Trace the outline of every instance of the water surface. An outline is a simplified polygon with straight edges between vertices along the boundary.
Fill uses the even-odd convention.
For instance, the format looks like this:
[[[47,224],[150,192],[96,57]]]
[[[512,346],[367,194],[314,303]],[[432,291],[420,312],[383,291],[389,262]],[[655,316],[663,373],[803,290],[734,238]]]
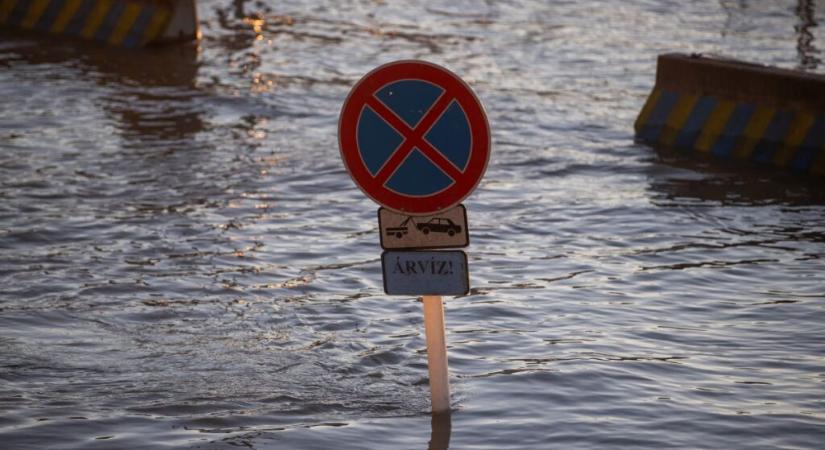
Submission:
[[[128,52],[3,31],[0,54],[0,443],[14,449],[204,448],[401,449],[432,448],[819,448],[825,440],[825,263],[825,191],[817,180],[657,151],[633,142],[632,123],[653,84],[656,54],[669,51],[716,53],[820,73],[825,7],[820,1],[798,11],[796,2],[704,1],[437,1],[418,3],[388,1],[266,2],[199,1],[203,39],[200,45]],[[375,206],[353,185],[339,160],[336,133],[338,111],[349,89],[365,72],[380,64],[403,58],[425,59],[446,66],[466,79],[489,111],[494,151],[487,174],[468,205],[472,294],[445,302],[454,408],[451,425],[430,418],[421,305],[416,299],[383,295]]]

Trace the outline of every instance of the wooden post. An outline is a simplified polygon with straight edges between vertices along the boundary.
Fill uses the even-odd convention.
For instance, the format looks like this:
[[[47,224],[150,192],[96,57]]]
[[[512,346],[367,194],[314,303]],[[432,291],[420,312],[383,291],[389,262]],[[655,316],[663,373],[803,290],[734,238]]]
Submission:
[[[431,393],[432,413],[437,414],[450,413],[450,398],[448,374],[448,366],[445,333],[444,310],[441,296],[423,296],[424,319],[427,348],[429,379]]]

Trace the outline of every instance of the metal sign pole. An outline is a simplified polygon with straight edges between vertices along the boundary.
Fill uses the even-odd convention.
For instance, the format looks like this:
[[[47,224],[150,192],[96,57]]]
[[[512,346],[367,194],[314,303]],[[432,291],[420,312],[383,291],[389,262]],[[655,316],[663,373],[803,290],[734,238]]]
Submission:
[[[441,296],[422,296],[424,311],[424,319],[427,347],[429,378],[431,393],[432,413],[437,414],[450,412],[450,397],[448,375],[448,367],[445,332],[444,310]]]

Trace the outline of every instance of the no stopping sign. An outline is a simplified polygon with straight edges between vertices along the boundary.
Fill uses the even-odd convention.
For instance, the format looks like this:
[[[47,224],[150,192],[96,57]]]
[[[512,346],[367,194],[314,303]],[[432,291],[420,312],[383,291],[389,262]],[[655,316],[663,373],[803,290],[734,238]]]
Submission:
[[[482,105],[466,83],[450,71],[432,63],[406,60],[394,62],[375,68],[355,84],[343,106],[339,120],[339,147],[344,164],[355,182],[367,196],[386,208],[409,215],[424,215],[440,212],[458,204],[473,191],[485,172],[491,148],[489,124]]]

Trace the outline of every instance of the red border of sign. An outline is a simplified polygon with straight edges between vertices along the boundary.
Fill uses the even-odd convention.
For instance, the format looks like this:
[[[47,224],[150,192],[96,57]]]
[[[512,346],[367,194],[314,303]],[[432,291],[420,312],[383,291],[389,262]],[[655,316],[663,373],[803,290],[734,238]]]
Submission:
[[[371,71],[355,84],[344,103],[340,114],[338,135],[340,153],[348,172],[361,190],[376,203],[396,212],[413,215],[425,215],[437,213],[457,205],[473,191],[483,176],[489,159],[491,144],[491,135],[487,117],[482,105],[469,86],[455,74],[440,66],[425,61],[401,60],[382,65]],[[357,132],[358,120],[367,102],[376,100],[373,94],[390,83],[407,79],[416,79],[433,83],[444,89],[445,93],[450,93],[463,109],[468,119],[471,137],[471,149],[468,161],[459,179],[454,179],[454,183],[447,188],[429,196],[407,196],[395,192],[376,181],[363,162],[357,144]]]

